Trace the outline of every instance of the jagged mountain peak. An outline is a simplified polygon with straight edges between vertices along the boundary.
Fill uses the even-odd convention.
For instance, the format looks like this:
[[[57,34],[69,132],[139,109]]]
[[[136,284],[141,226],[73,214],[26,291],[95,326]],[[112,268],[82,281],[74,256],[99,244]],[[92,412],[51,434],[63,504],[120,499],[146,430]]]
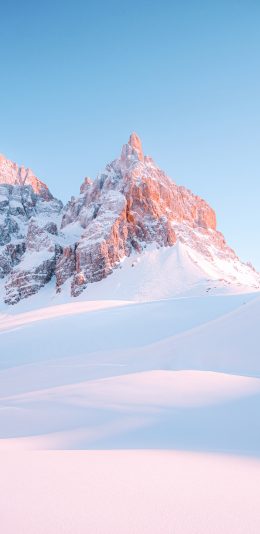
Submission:
[[[124,145],[123,146],[121,154],[121,161],[127,164],[127,163],[130,164],[134,161],[138,160],[142,162],[144,161],[144,157],[143,152],[141,140],[135,132],[133,132],[130,136],[128,143]]]
[[[223,236],[217,229],[215,212],[205,201],[184,187],[176,184],[153,162],[152,158],[143,155],[142,144],[137,134],[132,133],[127,144],[123,146],[121,156],[107,165],[94,181],[86,177],[80,189],[80,195],[71,199],[61,212],[61,203],[42,194],[42,182],[35,177],[32,172],[0,158],[0,183],[6,184],[1,186],[0,209],[0,277],[4,278],[5,301],[12,304],[36,292],[54,276],[56,280],[56,289],[58,293],[70,285],[72,296],[77,296],[92,283],[101,281],[120,267],[135,265],[137,255],[141,258],[141,273],[149,273],[145,266],[159,263],[155,270],[157,279],[156,284],[150,280],[145,292],[147,299],[155,297],[154,288],[166,285],[160,277],[175,277],[177,281],[176,292],[185,292],[185,284],[200,287],[199,291],[209,291],[208,279],[215,289],[226,287],[255,290],[260,288],[260,277],[251,266],[241,263],[232,249],[227,245]],[[144,282],[142,278],[137,285],[140,289]],[[120,280],[120,273],[112,280]],[[150,254],[151,247],[157,251]]]
[[[58,262],[57,271],[57,285],[59,291],[67,278],[71,277],[72,294],[77,295],[92,282],[100,281],[113,271],[125,258],[135,253],[143,253],[148,245],[154,244],[158,247],[171,247],[179,243],[188,248],[196,263],[198,253],[211,273],[218,274],[224,280],[226,268],[228,283],[246,280],[252,279],[252,286],[256,287],[259,281],[256,274],[247,266],[241,267],[242,277],[238,267],[240,263],[233,250],[228,247],[223,236],[216,228],[216,216],[214,210],[202,199],[184,187],[176,184],[153,162],[152,158],[144,156],[141,142],[137,134],[132,133],[127,144],[123,146],[121,157],[111,162],[93,183],[87,181],[81,188],[81,195],[66,207],[62,221],[62,230],[69,238],[77,227],[78,236],[75,243],[66,247]],[[219,264],[215,270],[211,268],[214,263]]]
[[[0,156],[0,184],[7,184],[13,186],[31,186],[34,193],[40,196],[48,201],[54,199],[48,188],[47,185],[38,178],[36,176],[32,170],[22,165],[21,166],[5,157],[2,153]]]

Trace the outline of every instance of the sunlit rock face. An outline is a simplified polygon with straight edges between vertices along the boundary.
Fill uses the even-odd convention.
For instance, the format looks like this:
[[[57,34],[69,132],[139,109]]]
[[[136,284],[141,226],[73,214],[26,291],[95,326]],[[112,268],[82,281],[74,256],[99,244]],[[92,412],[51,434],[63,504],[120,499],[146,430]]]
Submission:
[[[184,223],[193,228],[200,228],[206,231],[216,229],[216,220],[215,213],[206,202],[183,187],[179,187],[161,170],[157,167],[151,158],[143,155],[142,144],[137,134],[133,133],[127,144],[123,146],[120,158],[109,164],[93,183],[87,178],[82,186],[80,197],[71,201],[65,209],[61,226],[63,231],[77,222],[82,229],[82,233],[75,247],[75,271],[71,286],[73,295],[77,295],[91,282],[98,281],[110,274],[123,258],[130,255],[133,250],[141,253],[149,243],[155,243],[160,247],[174,245],[177,238],[174,225]],[[64,270],[64,277],[59,267],[57,279],[58,289],[72,273],[70,268]],[[69,257],[66,249],[59,261],[59,265]],[[72,265],[71,250],[69,264]]]
[[[140,139],[137,135],[136,133],[132,133],[127,144],[123,146],[121,154],[121,161],[125,163],[125,165],[130,164],[131,166],[131,161],[134,159],[138,159],[139,161],[144,162],[144,157],[142,148],[142,144]]]

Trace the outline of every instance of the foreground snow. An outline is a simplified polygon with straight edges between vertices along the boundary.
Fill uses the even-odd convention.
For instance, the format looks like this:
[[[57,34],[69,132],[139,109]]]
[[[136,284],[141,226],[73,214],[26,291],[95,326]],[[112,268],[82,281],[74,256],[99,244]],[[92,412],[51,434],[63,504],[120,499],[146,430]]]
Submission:
[[[258,534],[260,523],[259,490],[260,480],[260,460],[217,455],[164,451],[66,451],[48,452],[5,454],[0,454],[1,482],[2,489],[0,503],[1,531],[7,534],[87,534],[138,534]]]
[[[72,302],[63,294],[50,300],[51,285],[32,300],[34,310],[25,301],[14,308],[1,308],[0,321],[0,462],[2,490],[0,500],[1,527],[5,534],[46,534],[96,533],[175,534],[258,534],[260,527],[259,498],[260,470],[260,328],[260,294],[222,294],[210,296],[200,289],[200,295],[146,302],[134,302],[130,295],[118,294],[118,300],[102,300],[93,294],[86,302],[81,298]],[[108,277],[103,286],[112,287]]]

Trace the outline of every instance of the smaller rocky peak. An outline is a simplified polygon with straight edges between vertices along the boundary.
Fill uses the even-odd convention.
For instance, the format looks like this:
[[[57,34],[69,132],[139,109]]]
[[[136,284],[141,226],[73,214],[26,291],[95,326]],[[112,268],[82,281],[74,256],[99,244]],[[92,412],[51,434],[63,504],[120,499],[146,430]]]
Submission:
[[[30,186],[35,194],[43,199],[43,200],[48,201],[53,200],[53,197],[50,192],[46,184],[37,178],[31,169],[19,165],[12,161],[7,159],[4,155],[0,154],[0,184],[12,186]]]
[[[85,177],[84,181],[81,186],[80,189],[80,194],[82,194],[86,192],[90,187],[93,183],[92,179],[88,177]]]
[[[126,162],[126,163],[133,160],[138,160],[142,162],[144,162],[144,157],[142,148],[142,144],[140,139],[136,133],[132,133],[127,144],[123,146],[121,156],[121,161]]]

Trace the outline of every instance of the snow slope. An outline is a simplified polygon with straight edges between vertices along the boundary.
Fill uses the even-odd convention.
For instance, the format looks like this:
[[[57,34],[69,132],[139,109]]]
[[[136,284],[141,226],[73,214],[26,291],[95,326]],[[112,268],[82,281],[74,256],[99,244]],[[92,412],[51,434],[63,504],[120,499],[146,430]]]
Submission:
[[[224,289],[209,283],[198,268],[191,263],[182,248],[170,254],[168,249],[150,251],[132,266],[133,258],[129,259],[108,278],[97,284],[92,284],[84,294],[72,300],[65,291],[56,297],[52,282],[36,295],[14,307],[2,307],[0,318],[0,460],[2,492],[0,498],[1,525],[5,534],[21,533],[78,534],[146,533],[207,534],[258,534],[260,527],[259,502],[260,464],[260,328],[260,298],[257,292],[245,293],[243,287],[232,293],[228,284]],[[120,276],[129,279],[128,293],[120,285]],[[183,297],[183,292],[190,279],[194,282]],[[171,276],[173,264],[177,278]],[[172,298],[179,288],[179,297]],[[97,289],[103,291],[103,301]]]
[[[260,299],[253,294],[249,295],[239,295],[181,298],[135,304],[108,301],[67,304],[35,311],[2,316],[0,327],[1,357],[0,387],[2,408],[0,416],[2,447],[9,447],[10,441],[19,438],[25,447],[48,448],[130,447],[193,448],[204,450],[219,450],[260,453],[260,444],[257,438],[259,428],[254,415],[259,409],[260,360],[259,356],[260,334],[258,327],[260,315]],[[211,439],[211,430],[219,428],[221,439]],[[191,428],[187,435],[181,431],[183,425]],[[194,432],[194,420],[199,422],[199,432]],[[236,410],[240,417],[240,432],[237,427]],[[216,415],[210,423],[213,410]],[[242,433],[243,424],[248,431]],[[247,415],[249,408],[252,419]]]
[[[224,259],[219,267],[217,259],[214,265],[191,247],[179,241],[175,246],[158,248],[154,245],[150,245],[142,254],[133,253],[130,257],[125,257],[111,275],[98,282],[90,283],[82,294],[77,297],[71,297],[70,290],[70,279],[65,283],[61,292],[57,293],[54,279],[34,295],[21,301],[14,306],[10,306],[4,303],[1,297],[4,292],[4,282],[0,282],[0,320],[3,315],[11,316],[45,307],[49,309],[50,317],[56,313],[54,307],[70,303],[74,314],[77,310],[89,309],[89,302],[96,301],[98,307],[103,307],[105,301],[120,303],[144,302],[181,297],[216,295],[239,294],[252,292],[258,294],[257,279],[257,272],[252,277],[252,270],[248,271],[246,265],[239,262],[237,268],[235,263]],[[236,270],[236,280],[231,269]]]

